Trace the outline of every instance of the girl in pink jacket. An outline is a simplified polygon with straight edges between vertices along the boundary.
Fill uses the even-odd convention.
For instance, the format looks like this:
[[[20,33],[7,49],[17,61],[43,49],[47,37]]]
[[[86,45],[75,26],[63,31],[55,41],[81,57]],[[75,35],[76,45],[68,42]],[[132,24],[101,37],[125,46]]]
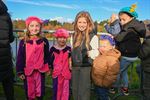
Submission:
[[[44,94],[45,86],[45,73],[47,73],[49,74],[50,72],[48,64],[49,54],[49,44],[47,39],[40,36],[42,24],[42,21],[38,18],[33,16],[26,18],[26,29],[27,27],[26,37],[22,40],[20,41],[18,53],[17,59],[17,63],[16,67],[17,73],[20,79],[24,80],[24,85],[27,97],[27,100],[35,100],[37,96],[38,100],[42,100]]]
[[[51,100],[69,100],[69,87],[71,76],[71,56],[70,58],[71,54],[71,49],[70,47],[66,45],[67,39],[69,37],[69,33],[64,29],[58,29],[54,34],[55,37],[57,42],[55,45],[50,48],[50,63],[52,70],[53,86],[53,99]]]

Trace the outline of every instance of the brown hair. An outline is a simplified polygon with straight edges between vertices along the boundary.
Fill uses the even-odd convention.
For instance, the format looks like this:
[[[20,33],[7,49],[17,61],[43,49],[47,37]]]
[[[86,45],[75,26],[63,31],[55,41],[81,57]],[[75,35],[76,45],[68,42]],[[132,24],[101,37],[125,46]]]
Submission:
[[[87,27],[85,31],[85,41],[87,50],[89,50],[90,35],[90,33],[94,28],[94,24],[89,13],[85,11],[80,11],[82,12],[79,12],[76,16],[74,24],[74,30],[75,32],[73,40],[74,40],[73,45],[74,49],[75,48],[81,45],[82,39],[83,36],[81,31],[78,29],[77,24],[79,18],[84,17],[86,19],[87,23]]]

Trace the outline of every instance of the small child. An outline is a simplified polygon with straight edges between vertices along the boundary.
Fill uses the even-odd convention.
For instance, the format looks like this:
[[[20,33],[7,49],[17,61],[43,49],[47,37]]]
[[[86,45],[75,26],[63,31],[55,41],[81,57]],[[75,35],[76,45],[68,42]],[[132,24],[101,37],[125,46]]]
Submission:
[[[119,73],[119,58],[121,54],[120,53],[117,49],[114,48],[115,44],[115,42],[111,36],[109,35],[100,35],[100,45],[99,52],[100,50],[100,55],[95,58],[93,63],[92,72],[92,78],[95,85],[95,89],[98,97],[98,100],[100,99],[101,100],[108,100],[108,94],[109,86],[110,88],[115,81],[116,81],[118,73]]]
[[[109,21],[108,20],[108,24],[104,24],[105,30],[112,35],[115,36],[118,34],[119,34],[120,30],[121,32],[121,27],[119,19],[117,15],[116,14],[112,14],[112,15]]]
[[[140,38],[144,38],[145,36],[146,31],[145,26],[143,22],[136,19],[138,16],[138,15],[135,9],[136,9],[136,4],[134,4],[130,7],[125,7],[121,9],[119,13],[119,17],[122,28],[121,32],[115,36],[115,38],[118,50],[121,52],[120,67],[120,75],[119,73],[117,81],[115,85],[115,87],[121,87],[121,92],[125,93],[123,94],[125,95],[129,95],[128,88],[128,73],[127,75],[128,66],[133,62],[138,59],[138,55],[141,44],[141,42]]]
[[[67,41],[68,36],[69,38],[69,32],[68,34],[67,30],[63,29],[58,29],[54,34],[55,37],[57,42],[56,45],[52,46],[50,49],[50,63],[52,70],[53,86],[53,99],[51,100],[69,100],[69,87],[71,76],[71,47],[70,47],[66,45]]]
[[[49,44],[47,39],[40,36],[41,32],[42,25],[42,21],[37,17],[31,16],[32,17],[28,17],[25,22],[26,22],[26,29],[27,27],[26,37],[20,41],[18,53],[17,59],[17,63],[16,67],[17,73],[20,79],[24,80],[24,84],[25,90],[27,96],[27,100],[35,100],[36,96],[38,99],[38,100],[42,100],[43,96],[44,96],[45,84],[45,73],[46,73],[50,74],[49,65],[48,67],[49,51]]]

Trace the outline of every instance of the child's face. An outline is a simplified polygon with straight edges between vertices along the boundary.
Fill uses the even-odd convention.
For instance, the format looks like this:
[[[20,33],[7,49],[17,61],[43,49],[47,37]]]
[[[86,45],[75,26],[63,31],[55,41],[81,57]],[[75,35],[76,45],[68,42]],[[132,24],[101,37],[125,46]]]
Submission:
[[[113,48],[113,47],[108,40],[100,40],[100,49],[99,47],[100,51],[108,51]]]
[[[40,31],[41,26],[38,22],[34,21],[32,21],[29,25],[28,29],[31,35],[35,35],[39,33]]]
[[[63,37],[59,37],[58,39],[57,37],[57,44],[61,47],[65,46],[67,41],[67,39]]]
[[[128,15],[125,13],[121,13],[119,16],[120,21],[121,25],[124,25],[132,20],[133,18]]]
[[[77,22],[77,26],[79,30],[83,32],[84,31],[86,30],[87,26],[87,22],[85,17],[80,17]]]

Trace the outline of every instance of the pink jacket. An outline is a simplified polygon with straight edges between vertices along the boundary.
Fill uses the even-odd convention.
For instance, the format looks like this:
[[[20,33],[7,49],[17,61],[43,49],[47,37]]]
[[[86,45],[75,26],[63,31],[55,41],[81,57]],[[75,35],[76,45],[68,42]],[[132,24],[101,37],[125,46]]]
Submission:
[[[64,76],[65,79],[71,79],[71,73],[69,67],[69,55],[70,51],[68,49],[67,51],[59,50],[59,54],[58,52],[53,52],[54,57],[53,66],[53,70],[52,77],[55,78],[59,76],[60,75]]]
[[[44,40],[42,43],[38,44],[36,44],[36,41],[33,41],[33,43],[34,44],[26,43],[26,52],[27,50],[26,55],[26,67],[24,68],[25,74],[26,75],[31,75],[34,70],[37,70],[42,73],[49,71],[49,68],[48,63],[44,64]]]

